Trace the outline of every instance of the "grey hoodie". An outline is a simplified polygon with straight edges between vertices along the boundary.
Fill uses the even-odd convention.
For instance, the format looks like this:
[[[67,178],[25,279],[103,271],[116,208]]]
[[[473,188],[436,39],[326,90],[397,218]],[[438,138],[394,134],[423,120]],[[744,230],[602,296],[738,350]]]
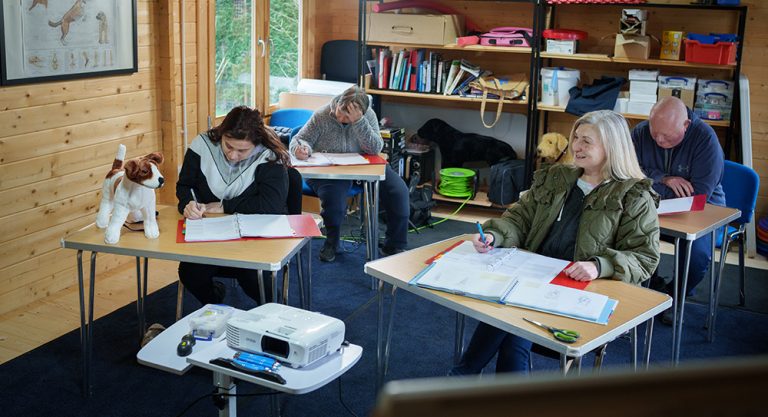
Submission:
[[[295,150],[300,145],[308,146],[312,152],[351,153],[378,154],[383,147],[383,141],[380,134],[377,118],[372,109],[368,108],[362,118],[353,124],[345,125],[337,121],[331,110],[339,98],[335,97],[331,103],[315,111],[309,121],[292,139],[289,146],[290,153],[295,156]]]

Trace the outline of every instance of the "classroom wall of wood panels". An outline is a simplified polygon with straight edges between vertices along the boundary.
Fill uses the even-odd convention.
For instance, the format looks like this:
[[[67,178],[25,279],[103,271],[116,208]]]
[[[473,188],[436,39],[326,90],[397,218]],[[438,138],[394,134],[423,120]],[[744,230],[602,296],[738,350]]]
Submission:
[[[4,313],[76,284],[75,251],[60,249],[60,239],[66,234],[93,222],[100,197],[102,180],[110,167],[120,143],[126,145],[129,158],[160,150],[165,152],[166,162],[163,171],[170,184],[175,184],[178,156],[174,152],[175,134],[180,131],[176,96],[180,96],[178,45],[179,1],[139,0],[137,4],[138,72],[130,75],[42,83],[0,88],[0,192],[0,298],[0,313]],[[97,259],[97,271],[134,266],[134,259],[101,254]],[[195,89],[193,84],[188,95],[190,114],[195,114]],[[161,192],[161,198],[168,200],[174,191],[172,185]],[[194,3],[187,18],[194,20]],[[195,57],[193,52],[186,60],[193,63]]]

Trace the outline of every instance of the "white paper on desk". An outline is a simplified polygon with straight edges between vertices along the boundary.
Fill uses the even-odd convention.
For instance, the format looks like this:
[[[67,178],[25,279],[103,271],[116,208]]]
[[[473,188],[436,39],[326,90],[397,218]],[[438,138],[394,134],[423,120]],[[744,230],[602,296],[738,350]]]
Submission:
[[[616,307],[607,296],[595,293],[543,282],[539,280],[519,279],[502,300],[506,304],[512,305],[594,322],[600,322],[602,317],[607,318],[604,312],[607,306]]]
[[[219,241],[240,239],[240,235],[236,218],[236,216],[229,216],[213,217],[194,220],[187,219],[184,239],[189,242],[198,241]]]
[[[295,156],[291,155],[291,164],[296,167],[307,166],[328,166],[333,164],[324,154],[320,153],[313,153],[308,159],[304,160],[298,160]]]
[[[361,155],[357,153],[320,153],[332,162],[333,165],[364,165],[369,164],[369,161]]]
[[[485,300],[499,302],[502,297],[513,283],[514,279],[509,276],[486,270],[474,268],[469,265],[441,259],[440,262],[435,262],[423,271],[414,281],[418,286],[468,296]]]
[[[291,227],[287,217],[283,215],[255,214],[237,214],[240,236],[245,237],[286,237],[295,236],[295,232]]]
[[[695,195],[693,196],[661,200],[658,207],[657,212],[660,215],[703,210],[704,206],[706,203],[706,195]]]
[[[525,251],[520,251],[515,248],[493,248],[490,252],[480,253],[475,250],[473,245],[470,241],[465,241],[444,254],[437,262],[450,261],[470,265],[474,268],[487,270],[511,276],[513,278],[533,279],[548,282],[552,281],[570,262]]]

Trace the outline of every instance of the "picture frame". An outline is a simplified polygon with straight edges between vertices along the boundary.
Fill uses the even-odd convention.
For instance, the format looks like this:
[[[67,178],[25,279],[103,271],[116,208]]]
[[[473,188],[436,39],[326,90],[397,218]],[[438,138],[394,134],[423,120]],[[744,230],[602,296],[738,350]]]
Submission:
[[[3,0],[0,12],[0,84],[5,86],[132,73],[138,72],[137,41],[137,0]]]

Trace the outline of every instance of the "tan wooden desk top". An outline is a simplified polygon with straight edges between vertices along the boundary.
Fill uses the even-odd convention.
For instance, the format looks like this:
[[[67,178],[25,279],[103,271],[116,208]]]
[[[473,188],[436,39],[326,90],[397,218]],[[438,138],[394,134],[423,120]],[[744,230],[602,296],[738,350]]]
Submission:
[[[659,222],[661,234],[674,237],[682,238],[688,240],[694,240],[714,230],[735,220],[741,216],[741,212],[737,209],[713,205],[708,203],[702,211],[695,211],[673,214],[659,216]]]
[[[371,164],[367,165],[330,166],[312,167],[295,167],[305,179],[328,179],[351,180],[374,181],[385,180],[385,164]]]
[[[463,239],[470,240],[472,235],[463,235],[367,263],[365,267],[365,272],[377,278],[442,305],[463,314],[487,323],[569,356],[582,356],[597,347],[612,340],[672,305],[672,300],[669,296],[652,290],[618,281],[605,279],[595,280],[588,286],[586,290],[606,295],[619,301],[617,306],[607,325],[602,325],[541,312],[484,301],[410,285],[407,283],[419,272],[426,267],[425,260],[446,249],[459,240]],[[535,320],[551,326],[575,330],[582,335],[575,344],[565,344],[556,340],[546,331],[524,321],[523,317]]]
[[[274,271],[280,270],[305,243],[304,238],[244,240],[217,242],[175,243],[178,222],[182,217],[174,206],[158,206],[158,223],[161,235],[156,239],[147,239],[141,231],[130,231],[123,227],[120,241],[114,245],[104,244],[104,229],[98,229],[94,223],[62,238],[61,243],[62,247],[79,250],[179,261]]]

